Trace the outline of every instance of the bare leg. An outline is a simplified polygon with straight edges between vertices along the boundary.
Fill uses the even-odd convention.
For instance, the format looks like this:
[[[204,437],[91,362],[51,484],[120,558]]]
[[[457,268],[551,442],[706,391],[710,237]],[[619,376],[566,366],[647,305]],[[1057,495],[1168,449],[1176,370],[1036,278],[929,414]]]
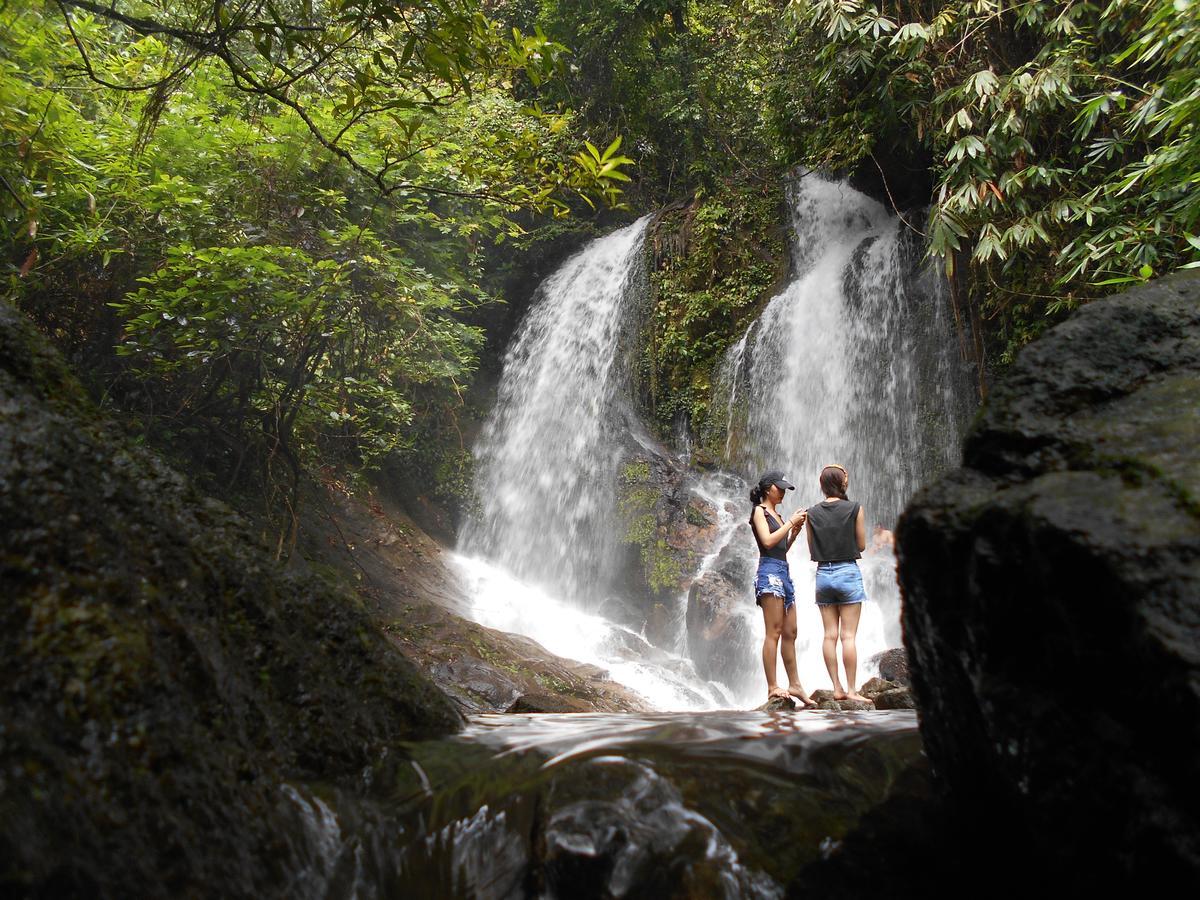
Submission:
[[[764,617],[765,635],[762,650],[762,659],[768,690],[768,699],[780,695],[787,695],[785,691],[776,684],[776,660],[783,627],[784,614],[783,609],[784,599],[776,595],[764,595],[759,598]]]
[[[838,606],[830,604],[818,606],[821,614],[824,631],[824,636],[822,649],[824,661],[832,682],[834,699],[844,699],[846,694],[839,677],[836,649],[839,633],[839,625]]]
[[[794,603],[792,607],[784,616],[783,625],[781,636],[780,652],[789,681],[788,693],[799,700],[805,707],[816,707],[815,703],[804,690],[798,677],[795,646],[797,635],[797,608]]]
[[[846,674],[848,689],[847,695],[850,699],[866,701],[866,698],[859,694],[856,689],[856,674],[857,665],[856,634],[860,619],[862,607],[861,603],[838,605],[841,630],[842,658]]]

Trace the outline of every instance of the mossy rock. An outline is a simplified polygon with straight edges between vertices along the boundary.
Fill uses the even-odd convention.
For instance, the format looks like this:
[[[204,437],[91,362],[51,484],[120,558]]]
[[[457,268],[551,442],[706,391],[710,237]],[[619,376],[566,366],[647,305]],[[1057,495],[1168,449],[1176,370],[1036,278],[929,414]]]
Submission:
[[[292,779],[355,780],[399,739],[447,733],[461,722],[452,704],[385,641],[355,599],[314,577],[289,574],[251,537],[248,524],[223,505],[205,497],[151,452],[136,446],[96,409],[61,360],[15,309],[0,302],[0,512],[4,548],[0,566],[0,820],[0,888],[5,895],[72,896],[277,896],[303,862],[285,836],[296,827],[297,810],[281,800],[281,784]]]

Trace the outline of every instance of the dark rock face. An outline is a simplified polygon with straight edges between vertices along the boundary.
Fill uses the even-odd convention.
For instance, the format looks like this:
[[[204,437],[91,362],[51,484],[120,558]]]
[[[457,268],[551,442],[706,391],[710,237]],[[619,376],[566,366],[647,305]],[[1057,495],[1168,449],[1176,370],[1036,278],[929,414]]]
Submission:
[[[644,444],[631,440],[619,473],[618,502],[624,550],[616,568],[625,575],[616,586],[620,596],[612,599],[603,611],[605,615],[639,629],[645,627],[647,637],[654,643],[668,643],[673,637],[678,623],[672,614],[682,593],[688,590],[702,558],[712,549],[717,535],[717,511],[694,493],[692,477],[686,466],[662,448],[653,446],[648,441]]]
[[[899,576],[904,593],[904,628],[927,753],[958,811],[994,822],[995,831],[1086,882],[1200,879],[1200,598],[1200,273],[1182,273],[1088,306],[1024,351],[965,440],[964,466],[915,497],[898,527]],[[1104,673],[1102,689],[1073,692],[1071,683]]]
[[[888,681],[895,682],[902,685],[908,685],[910,681],[910,675],[906,651],[902,648],[893,648],[876,655],[869,661],[873,665],[877,665],[880,673],[880,677]]]
[[[746,606],[753,603],[751,585],[754,571],[751,565],[736,553],[736,546],[728,545],[715,565],[692,585],[689,592],[686,619],[689,653],[702,677],[721,680],[730,684],[739,684],[761,669],[760,656],[760,639],[755,638],[750,622],[744,614]]]
[[[400,739],[447,733],[462,721],[453,706],[374,629],[358,601],[315,578],[286,573],[249,535],[247,525],[224,506],[202,496],[154,455],[133,445],[97,413],[61,361],[12,307],[0,302],[0,796],[0,894],[7,896],[282,896],[304,862],[296,842],[298,811],[285,795],[284,781],[309,778],[353,783]]]

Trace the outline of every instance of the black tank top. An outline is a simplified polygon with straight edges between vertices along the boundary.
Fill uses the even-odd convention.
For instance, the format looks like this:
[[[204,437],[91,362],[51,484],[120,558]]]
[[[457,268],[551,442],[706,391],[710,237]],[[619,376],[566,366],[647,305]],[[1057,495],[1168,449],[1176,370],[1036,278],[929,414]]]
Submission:
[[[815,561],[836,561],[855,560],[861,557],[857,544],[855,525],[860,504],[854,501],[839,500],[833,501],[828,500],[808,507],[808,517],[806,523],[811,559]]]
[[[784,538],[772,548],[766,548],[759,539],[751,518],[750,526],[760,553],[760,557],[765,557],[787,562],[786,558],[788,539]],[[778,519],[764,507],[762,507],[770,533],[773,533],[786,526],[782,519]],[[778,521],[778,525],[773,524]]]

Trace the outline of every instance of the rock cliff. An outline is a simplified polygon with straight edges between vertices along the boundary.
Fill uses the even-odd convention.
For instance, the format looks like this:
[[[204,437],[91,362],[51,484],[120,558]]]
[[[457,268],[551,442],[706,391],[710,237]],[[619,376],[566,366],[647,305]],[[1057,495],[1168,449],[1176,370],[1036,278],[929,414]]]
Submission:
[[[927,754],[956,808],[996,851],[1040,857],[1063,882],[1098,883],[1200,877],[1200,627],[1200,273],[1183,273],[1089,305],[1022,352],[965,439],[963,467],[929,485],[913,500],[898,526],[899,573],[904,595],[904,629]]]

